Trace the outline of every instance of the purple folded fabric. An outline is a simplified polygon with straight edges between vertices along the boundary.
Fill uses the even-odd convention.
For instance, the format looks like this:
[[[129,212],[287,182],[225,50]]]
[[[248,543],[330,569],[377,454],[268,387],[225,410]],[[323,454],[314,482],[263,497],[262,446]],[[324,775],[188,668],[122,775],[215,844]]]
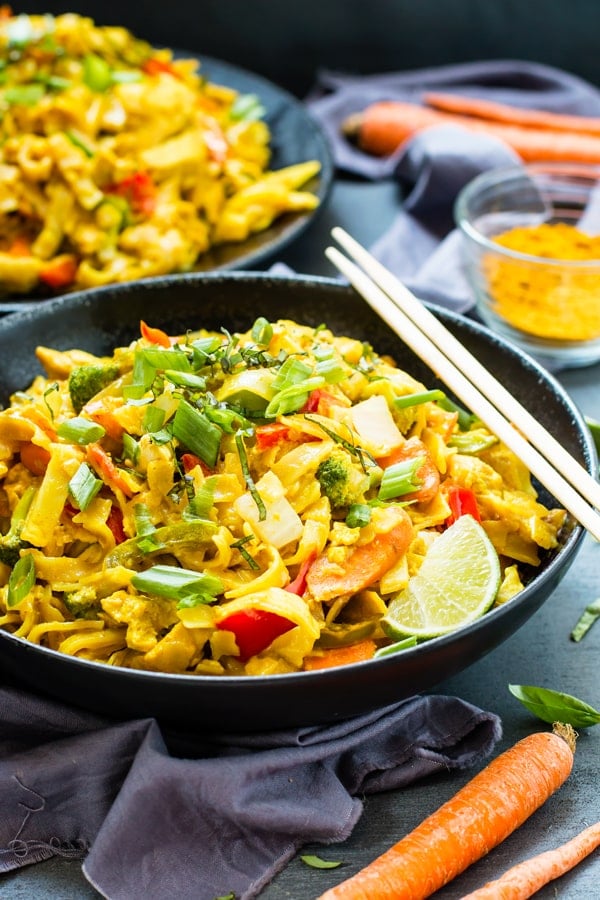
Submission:
[[[372,102],[383,100],[419,101],[426,90],[449,91],[524,107],[593,116],[600,116],[600,89],[572,74],[546,65],[517,60],[488,61],[361,77],[323,71],[306,102],[311,114],[319,121],[330,141],[337,169],[370,179],[396,178],[401,185],[403,201],[395,221],[371,249],[375,256],[422,298],[464,313],[473,306],[474,298],[463,272],[459,236],[454,229],[453,209],[456,198],[462,187],[478,174],[489,169],[521,164],[516,154],[500,140],[448,125],[432,127],[411,139],[389,158],[373,158],[352,145],[341,133],[341,123],[351,114],[359,112]]]
[[[126,722],[111,721],[11,687],[0,690],[0,871],[7,871],[54,856],[85,858],[83,870],[89,882],[109,900],[161,900],[168,895],[183,900],[209,900],[232,893],[240,900],[254,898],[305,842],[340,842],[350,834],[362,811],[361,795],[402,787],[440,770],[468,768],[490,754],[502,731],[498,717],[451,696],[419,696],[341,723],[255,735],[180,735],[163,731],[153,718]]]

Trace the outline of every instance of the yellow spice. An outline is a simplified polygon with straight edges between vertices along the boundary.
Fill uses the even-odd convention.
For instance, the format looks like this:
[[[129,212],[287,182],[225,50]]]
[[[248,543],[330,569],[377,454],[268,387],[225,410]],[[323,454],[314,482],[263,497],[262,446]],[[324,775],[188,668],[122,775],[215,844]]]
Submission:
[[[565,267],[521,260],[502,260],[489,253],[484,260],[484,268],[496,313],[518,329],[543,338],[577,341],[600,338],[600,262],[600,237],[591,236],[566,223],[544,223],[539,225],[514,228],[495,237],[494,242],[523,254],[557,260],[589,260],[590,266]]]

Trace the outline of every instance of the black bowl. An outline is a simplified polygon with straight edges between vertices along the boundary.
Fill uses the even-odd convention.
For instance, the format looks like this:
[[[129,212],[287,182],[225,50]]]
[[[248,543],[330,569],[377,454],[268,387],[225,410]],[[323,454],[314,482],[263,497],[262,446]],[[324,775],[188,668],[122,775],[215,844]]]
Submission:
[[[468,626],[397,655],[329,670],[262,677],[229,677],[174,675],[117,668],[64,655],[0,631],[0,664],[13,676],[32,687],[80,706],[118,717],[154,716],[164,723],[200,730],[245,731],[319,723],[347,718],[426,690],[481,658],[518,629],[546,600],[574,561],[585,532],[570,520],[558,548],[547,554],[539,568],[530,573],[525,589],[514,599]],[[335,280],[239,272],[235,273],[181,276],[107,287],[57,299],[0,320],[0,399],[6,400],[11,392],[26,387],[39,369],[33,352],[38,344],[64,349],[78,347],[102,355],[138,336],[140,318],[175,334],[199,327],[247,330],[259,314],[271,319],[288,318],[314,326],[325,323],[335,332],[367,340],[381,353],[391,353],[399,364],[429,386],[437,386],[435,377],[350,288]],[[558,383],[531,359],[474,321],[437,309],[445,324],[590,472],[595,472],[596,451],[580,413]],[[542,501],[559,505],[541,490]]]

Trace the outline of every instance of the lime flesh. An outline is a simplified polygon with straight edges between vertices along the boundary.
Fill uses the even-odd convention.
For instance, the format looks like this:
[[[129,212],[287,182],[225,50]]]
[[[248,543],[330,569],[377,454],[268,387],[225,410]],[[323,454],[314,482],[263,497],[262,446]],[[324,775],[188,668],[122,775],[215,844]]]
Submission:
[[[386,634],[396,640],[413,634],[421,640],[447,634],[475,620],[484,614],[494,602],[500,584],[501,572],[497,553],[482,526],[471,515],[463,515],[431,544],[417,575],[412,576],[406,588],[393,598],[381,623]]]

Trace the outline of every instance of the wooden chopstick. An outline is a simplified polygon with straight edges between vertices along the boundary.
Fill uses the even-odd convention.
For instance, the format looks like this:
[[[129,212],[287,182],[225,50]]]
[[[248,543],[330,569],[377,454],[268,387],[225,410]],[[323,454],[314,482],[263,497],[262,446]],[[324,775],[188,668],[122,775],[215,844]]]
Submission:
[[[360,262],[362,269],[332,246],[325,250],[327,256],[369,304],[474,414],[478,416],[524,463],[530,471],[596,540],[600,541],[600,486],[586,471],[508,392],[410,291],[340,227],[331,232],[348,253]]]

